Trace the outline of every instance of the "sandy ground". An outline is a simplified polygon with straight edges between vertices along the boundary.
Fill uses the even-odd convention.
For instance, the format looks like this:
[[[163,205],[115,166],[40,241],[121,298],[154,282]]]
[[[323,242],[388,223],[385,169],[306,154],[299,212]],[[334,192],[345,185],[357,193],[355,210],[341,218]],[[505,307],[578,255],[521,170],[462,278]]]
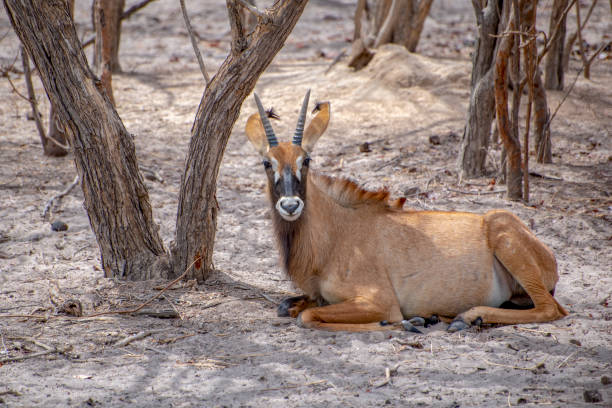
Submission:
[[[417,335],[402,332],[353,334],[317,332],[298,328],[291,319],[276,318],[275,303],[296,291],[278,267],[260,161],[242,133],[247,116],[256,110],[249,97],[226,150],[217,195],[221,209],[214,260],[217,270],[204,285],[179,284],[147,307],[151,311],[177,311],[181,318],[163,319],[147,316],[106,315],[82,320],[58,314],[55,304],[78,298],[87,314],[137,306],[158,292],[163,282],[128,283],[103,278],[98,252],[78,187],[54,207],[49,222],[40,217],[46,202],[72,182],[75,172],[71,156],[58,159],[43,157],[33,121],[27,119],[29,105],[0,77],[0,336],[0,358],[31,357],[21,361],[0,363],[0,406],[188,407],[193,406],[400,406],[483,407],[551,405],[557,407],[612,406],[612,313],[610,309],[612,290],[612,137],[612,64],[609,58],[595,62],[591,82],[581,77],[553,121],[553,165],[532,165],[531,199],[528,205],[510,202],[487,186],[495,176],[499,147],[492,148],[488,177],[459,182],[455,162],[467,108],[474,20],[469,2],[439,1],[434,6],[417,55],[390,46],[380,50],[368,68],[355,74],[341,61],[325,74],[333,58],[350,43],[354,1],[311,1],[297,28],[256,87],[266,106],[273,105],[284,120],[276,124],[277,134],[289,137],[304,92],[311,87],[314,99],[331,100],[334,118],[314,153],[313,167],[334,175],[351,177],[369,188],[389,187],[394,196],[408,195],[407,206],[419,209],[484,211],[495,208],[507,208],[521,217],[556,254],[561,275],[556,298],[572,312],[568,317],[551,323],[493,327],[448,334],[440,323]],[[147,180],[153,211],[166,244],[173,239],[178,190],[192,122],[204,87],[176,2],[155,2],[124,24],[121,49],[122,74],[113,77],[119,115],[135,138],[140,165],[158,172],[164,181]],[[222,1],[187,2],[209,70],[214,71],[227,53],[229,31]],[[0,13],[0,65],[7,68],[17,56],[18,44],[3,9]],[[612,27],[608,4],[599,4],[585,39],[596,48]],[[89,2],[77,2],[76,23],[83,39],[91,37]],[[556,108],[566,93],[548,92],[551,111]],[[51,232],[50,221],[63,220],[70,228],[64,232]],[[572,84],[580,65],[573,58],[566,83]],[[141,331],[149,335],[122,346],[116,343]],[[25,93],[22,74],[10,73],[15,86]],[[48,110],[40,82],[35,81],[43,112]],[[48,319],[10,318],[6,315],[39,315]],[[546,28],[549,9],[542,10],[539,23]],[[369,141],[372,152],[361,153],[358,146]],[[436,135],[440,144],[429,142]]]

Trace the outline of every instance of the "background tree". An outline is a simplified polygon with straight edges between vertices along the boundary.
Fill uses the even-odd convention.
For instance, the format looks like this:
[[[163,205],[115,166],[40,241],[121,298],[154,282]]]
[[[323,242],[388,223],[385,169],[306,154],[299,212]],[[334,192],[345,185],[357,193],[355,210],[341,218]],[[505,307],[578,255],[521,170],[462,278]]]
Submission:
[[[195,265],[190,276],[204,280],[211,268],[216,224],[217,206],[215,196],[217,175],[223,152],[243,101],[252,91],[258,78],[280,49],[302,13],[307,1],[280,1],[266,11],[250,10],[257,15],[258,24],[251,36],[245,37],[236,0],[227,0],[232,32],[231,52],[207,86],[198,109],[180,191],[176,237],[172,252],[172,269],[152,215],[147,190],[138,168],[132,137],[127,131],[98,79],[89,68],[78,39],[66,2],[59,0],[40,2],[32,0],[3,0],[11,24],[39,70],[43,84],[62,121],[70,130],[76,166],[85,197],[85,207],[101,252],[102,265],[106,276],[137,280],[182,274],[191,264]]]
[[[563,89],[564,70],[563,69],[563,53],[566,34],[566,13],[564,12],[568,5],[568,0],[554,0],[549,25],[549,33],[553,33],[556,29],[557,31],[555,38],[551,38],[549,44],[550,48],[545,58],[544,71],[544,85],[546,89],[550,89],[559,90]]]
[[[478,29],[478,35],[472,61],[473,65],[471,79],[471,86],[468,115],[461,142],[458,159],[458,167],[463,177],[476,177],[484,174],[492,123],[495,113],[494,80],[496,55],[502,38],[500,36],[506,27],[509,14],[509,1],[488,1],[485,6],[482,1],[472,1],[476,16]]]
[[[357,6],[354,19],[355,27],[353,42],[349,66],[359,69],[367,65],[373,56],[369,48],[376,48],[383,44],[390,43],[400,44],[404,46],[412,53],[416,50],[425,21],[434,0],[382,0],[378,1],[359,0]]]

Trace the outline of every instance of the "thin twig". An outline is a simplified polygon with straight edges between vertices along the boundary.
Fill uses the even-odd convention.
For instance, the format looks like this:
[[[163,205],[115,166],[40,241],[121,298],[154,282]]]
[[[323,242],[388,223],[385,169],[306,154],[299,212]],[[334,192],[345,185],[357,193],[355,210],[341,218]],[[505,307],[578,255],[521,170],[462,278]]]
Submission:
[[[506,191],[504,190],[484,191],[466,191],[458,190],[450,188],[447,187],[446,189],[451,192],[460,193],[458,194],[475,195],[479,195],[494,194],[503,193]]]
[[[538,66],[543,58],[549,50],[552,44],[555,40],[557,36],[561,31],[560,30],[561,23],[563,22],[567,15],[569,11],[576,1],[577,0],[572,0],[567,6],[559,18],[555,27],[549,38],[546,42],[546,44],[544,48],[538,56],[536,66]]]
[[[21,50],[22,62],[23,67],[26,86],[34,120],[42,143],[44,148],[46,140],[46,136],[43,127],[41,116],[38,107],[34,89],[32,82],[30,66],[29,62],[29,58],[27,52],[23,46],[21,46]]]
[[[208,74],[198,47],[197,43],[187,12],[185,5],[184,0],[179,0],[183,16],[188,33],[197,59],[202,73],[204,77],[206,87],[210,82],[210,78]]]
[[[42,215],[42,219],[46,219],[47,215],[51,209],[51,208],[56,200],[58,200],[62,198],[71,192],[74,187],[78,184],[79,180],[79,176],[77,175],[76,175],[72,183],[61,192],[51,198],[46,204],[43,210]]]
[[[158,298],[167,290],[172,286],[185,277],[192,267],[196,262],[202,259],[198,257],[187,267],[183,274],[182,274],[163,288],[160,292],[146,301],[136,308],[132,309],[112,311],[101,312],[86,316],[79,317],[79,319],[84,319],[88,318],[114,314],[130,314],[138,312],[153,301]]]
[[[115,347],[122,347],[127,345],[137,340],[143,339],[151,335],[152,334],[160,332],[167,330],[168,329],[163,329],[159,330],[154,330],[142,331],[134,335],[130,336],[127,337],[119,341],[114,344]]]
[[[169,303],[172,308],[176,313],[180,319],[181,320],[183,320],[183,318],[182,316],[171,300],[166,297],[166,295],[163,295],[163,298]]]
[[[529,368],[509,365],[492,362],[488,360],[483,358],[482,360],[486,363],[490,365],[515,369],[528,371],[532,371],[537,369],[539,365],[535,365],[532,367],[527,367]]]
[[[562,366],[566,364],[568,360],[576,354],[577,354],[577,350],[566,357],[557,367],[557,369],[561,368]]]
[[[55,349],[51,349],[53,350],[46,350],[39,352],[25,355],[21,356],[11,357],[0,359],[0,364],[11,362],[23,361],[24,360],[46,355],[53,353],[59,352],[59,350]]]
[[[578,72],[572,83],[572,84],[568,90],[564,95],[562,99],[559,103],[552,115],[550,115],[550,117],[546,124],[546,127],[549,127],[560,108],[563,104],[573,89],[578,79],[584,68],[584,64]]]
[[[339,52],[330,64],[326,70],[325,69],[324,75],[328,74],[335,64],[337,64],[346,54],[346,47]]]

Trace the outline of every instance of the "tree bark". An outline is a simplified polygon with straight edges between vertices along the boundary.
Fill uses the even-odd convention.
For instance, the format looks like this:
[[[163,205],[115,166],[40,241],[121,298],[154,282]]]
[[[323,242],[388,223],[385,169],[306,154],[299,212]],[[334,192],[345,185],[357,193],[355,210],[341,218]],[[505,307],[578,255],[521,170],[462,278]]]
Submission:
[[[97,73],[100,74],[105,65],[108,70],[112,73],[122,72],[119,61],[119,51],[121,31],[122,16],[125,5],[125,0],[94,0],[93,7],[93,22],[96,33],[94,44],[94,66]]]
[[[433,0],[383,0],[372,2],[365,0],[359,0],[356,9],[354,20],[355,25],[354,42],[359,44],[353,48],[348,65],[356,68],[365,66],[370,59],[363,57],[371,54],[370,47],[376,48],[387,43],[401,44],[411,52],[416,51],[425,20],[430,10]]]
[[[95,0],[93,6],[93,15],[94,25],[96,33],[94,45],[94,67],[95,71],[100,77],[102,86],[113,105],[115,105],[114,97],[112,89],[112,74],[121,71],[118,54],[120,41],[122,15],[125,4],[125,0]]]
[[[45,138],[45,142],[43,146],[44,154],[53,157],[62,157],[68,154],[69,151],[63,147],[68,144],[68,136],[65,134],[66,130],[60,121],[52,102],[50,103],[49,120],[49,129]],[[71,18],[74,19],[74,0],[68,0],[68,4]]]
[[[240,18],[239,6],[235,0],[227,0],[232,32],[232,43],[231,52],[212,79],[205,91],[199,106],[192,132],[185,172],[182,177],[180,190],[175,241],[172,250],[174,275],[178,276],[193,264],[189,277],[203,281],[211,270],[217,217],[216,182],[221,159],[234,124],[238,117],[243,100],[253,91],[257,80],[282,46],[298,20],[308,0],[292,0],[280,1],[264,12],[266,17],[259,19],[259,23],[250,37],[245,37]]]
[[[479,35],[476,44],[476,50],[473,56],[473,66],[471,78],[471,93],[468,111],[468,115],[461,143],[458,160],[458,167],[464,177],[476,177],[484,174],[492,121],[495,113],[494,77],[495,69],[495,59],[501,38],[495,36],[502,33],[507,21],[509,7],[503,5],[503,1],[489,1],[483,10],[479,1],[472,1],[476,15]]]
[[[553,33],[557,24],[559,24],[558,33],[553,39],[545,59],[544,70],[544,86],[546,89],[563,90],[564,71],[563,70],[563,56],[566,31],[566,16],[564,12],[568,4],[568,0],[554,0],[549,25],[549,36]]]
[[[516,34],[503,35],[497,54],[495,66],[495,104],[498,128],[506,153],[507,166],[506,169],[507,197],[512,200],[520,200],[522,197],[522,178],[520,142],[518,138],[518,123],[510,121],[508,110],[508,63],[512,49],[516,49],[515,58],[518,51],[518,44],[515,44],[515,38]],[[508,31],[515,31],[516,24],[511,20],[508,25]],[[519,11],[515,9],[513,12],[515,19]]]
[[[114,108],[100,90],[100,82],[89,69],[65,1],[59,0],[3,0],[11,24],[37,67],[46,91],[62,122],[67,128],[74,154],[77,172],[80,178],[85,200],[84,205],[101,252],[101,261],[105,276],[134,280],[162,277],[167,277],[168,271],[164,247],[158,233],[158,227],[153,221],[147,191],[137,165],[132,136],[127,132]]]

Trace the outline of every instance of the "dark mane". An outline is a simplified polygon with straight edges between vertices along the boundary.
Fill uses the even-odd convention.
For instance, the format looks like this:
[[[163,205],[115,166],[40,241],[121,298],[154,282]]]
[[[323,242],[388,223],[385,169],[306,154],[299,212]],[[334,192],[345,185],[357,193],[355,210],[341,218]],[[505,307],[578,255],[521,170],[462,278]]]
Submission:
[[[336,201],[340,205],[344,207],[356,207],[362,205],[369,205],[378,206],[382,209],[389,210],[401,210],[406,200],[405,197],[390,201],[390,194],[387,189],[383,189],[375,191],[370,191],[362,188],[356,183],[348,179],[331,177],[323,174],[312,172],[310,176],[312,181],[320,188]]]

